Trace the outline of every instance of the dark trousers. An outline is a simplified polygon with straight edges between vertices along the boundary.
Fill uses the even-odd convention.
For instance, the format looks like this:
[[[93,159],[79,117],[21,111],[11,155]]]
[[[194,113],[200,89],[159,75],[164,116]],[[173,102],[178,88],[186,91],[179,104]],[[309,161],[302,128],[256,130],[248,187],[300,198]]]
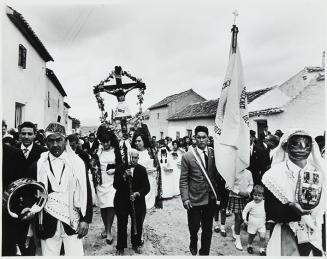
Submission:
[[[201,241],[201,248],[199,251],[199,255],[209,255],[212,235],[212,231],[213,219],[216,209],[216,201],[213,199],[209,199],[209,203],[207,205],[197,206],[193,206],[187,213],[189,230],[190,234],[190,247],[197,248],[198,234],[201,225],[202,228]]]
[[[128,247],[127,246],[127,234],[128,216],[131,214],[122,214],[116,213],[117,219],[117,242],[116,249],[121,250]],[[146,210],[139,212],[136,213],[136,225],[137,233],[135,236],[133,233],[133,229],[134,225],[132,222],[131,227],[131,240],[132,246],[141,246],[142,244],[142,236],[143,224],[146,212]]]
[[[309,256],[310,252],[312,251],[313,256],[322,256],[322,252],[311,244],[312,243],[304,243],[302,244],[298,244],[298,249],[301,257],[302,256]]]

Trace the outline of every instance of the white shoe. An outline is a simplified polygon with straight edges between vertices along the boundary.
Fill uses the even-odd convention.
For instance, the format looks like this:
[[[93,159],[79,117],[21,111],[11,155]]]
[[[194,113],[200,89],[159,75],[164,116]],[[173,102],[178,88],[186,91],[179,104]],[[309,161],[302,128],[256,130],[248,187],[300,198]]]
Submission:
[[[236,239],[236,235],[234,229],[234,225],[231,226],[232,233],[232,237],[235,239]]]
[[[241,251],[243,250],[243,248],[240,240],[236,240],[234,243],[236,248]]]

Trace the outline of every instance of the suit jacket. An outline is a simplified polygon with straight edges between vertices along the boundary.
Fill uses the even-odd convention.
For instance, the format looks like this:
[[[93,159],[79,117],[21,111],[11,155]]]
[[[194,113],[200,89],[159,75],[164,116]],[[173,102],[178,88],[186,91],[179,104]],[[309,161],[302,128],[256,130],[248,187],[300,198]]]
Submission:
[[[33,143],[33,146],[27,158],[25,158],[25,157],[22,150],[20,148],[21,148],[21,144],[20,144],[16,147],[19,148],[24,157],[26,162],[25,163],[25,172],[24,176],[27,177],[29,177],[30,176],[26,174],[30,166],[40,158],[41,153],[46,152],[47,150],[46,148],[37,144]]]
[[[114,201],[114,206],[116,214],[129,214],[131,211],[131,207],[129,187],[128,181],[123,178],[123,174],[125,173],[126,165],[119,165],[115,171],[114,177],[114,181],[113,185],[116,190]],[[150,185],[145,167],[138,164],[134,169],[132,180],[132,188],[133,192],[139,192],[140,196],[136,197],[134,204],[136,213],[141,213],[146,210],[145,196],[149,193],[150,189]]]
[[[90,167],[90,162],[89,155],[83,150],[79,148],[78,147],[75,151],[76,154],[84,161],[86,168],[87,171]]]
[[[248,168],[246,168],[250,171],[251,171],[254,184],[255,185],[257,184],[262,185],[261,180],[263,174],[266,170],[267,166],[265,160],[265,153],[266,153],[265,149],[262,148],[255,144],[254,143],[252,154],[250,154],[250,163]]]
[[[182,157],[181,163],[180,190],[181,196],[183,203],[187,200],[190,200],[192,205],[195,206],[205,205],[208,204],[209,196],[210,186],[193,153],[190,147],[188,152],[183,154]],[[219,174],[216,168],[215,163],[214,152],[213,148],[208,147],[208,165],[207,174],[219,199],[224,186],[221,186],[219,179]]]
[[[90,148],[90,142],[84,143],[82,146],[83,150],[88,150],[86,151],[90,154],[93,154],[99,146],[99,141],[96,139],[95,139],[92,144]]]

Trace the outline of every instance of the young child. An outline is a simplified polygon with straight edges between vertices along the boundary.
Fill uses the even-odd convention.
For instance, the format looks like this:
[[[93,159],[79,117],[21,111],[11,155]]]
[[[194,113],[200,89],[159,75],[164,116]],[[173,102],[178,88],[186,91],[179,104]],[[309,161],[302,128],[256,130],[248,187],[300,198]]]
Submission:
[[[243,250],[240,237],[240,233],[242,220],[242,212],[247,202],[250,197],[250,194],[253,188],[253,182],[252,175],[250,171],[245,168],[243,171],[236,175],[233,190],[230,191],[228,204],[227,208],[234,214],[235,225],[232,228],[232,233],[235,240],[235,245],[238,250]]]
[[[253,252],[252,242],[255,237],[257,232],[259,232],[260,242],[261,245],[260,250],[260,255],[262,256],[266,255],[265,250],[265,237],[266,233],[265,222],[265,215],[264,202],[263,198],[264,188],[259,185],[255,185],[253,189],[253,200],[246,205],[243,211],[242,215],[243,221],[248,225],[247,229],[248,235],[248,242],[247,249],[248,253],[252,254]],[[248,216],[248,221],[247,219]]]

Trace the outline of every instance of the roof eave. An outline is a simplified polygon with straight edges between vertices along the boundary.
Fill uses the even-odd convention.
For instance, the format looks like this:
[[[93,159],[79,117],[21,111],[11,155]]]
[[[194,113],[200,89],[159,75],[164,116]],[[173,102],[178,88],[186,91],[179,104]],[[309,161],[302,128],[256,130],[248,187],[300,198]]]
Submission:
[[[167,104],[164,105],[156,106],[149,107],[148,110],[152,110],[160,108],[166,107],[169,105]]]
[[[65,91],[60,82],[53,71],[52,70],[47,68],[46,70],[46,74],[49,79],[57,89],[63,97],[67,96],[66,92]]]
[[[24,36],[35,49],[42,59],[46,62],[50,61],[54,61],[52,57],[45,47],[41,41],[37,36],[32,29],[24,19],[22,15],[13,9],[9,7],[7,7],[7,15],[9,18],[17,28]]]

